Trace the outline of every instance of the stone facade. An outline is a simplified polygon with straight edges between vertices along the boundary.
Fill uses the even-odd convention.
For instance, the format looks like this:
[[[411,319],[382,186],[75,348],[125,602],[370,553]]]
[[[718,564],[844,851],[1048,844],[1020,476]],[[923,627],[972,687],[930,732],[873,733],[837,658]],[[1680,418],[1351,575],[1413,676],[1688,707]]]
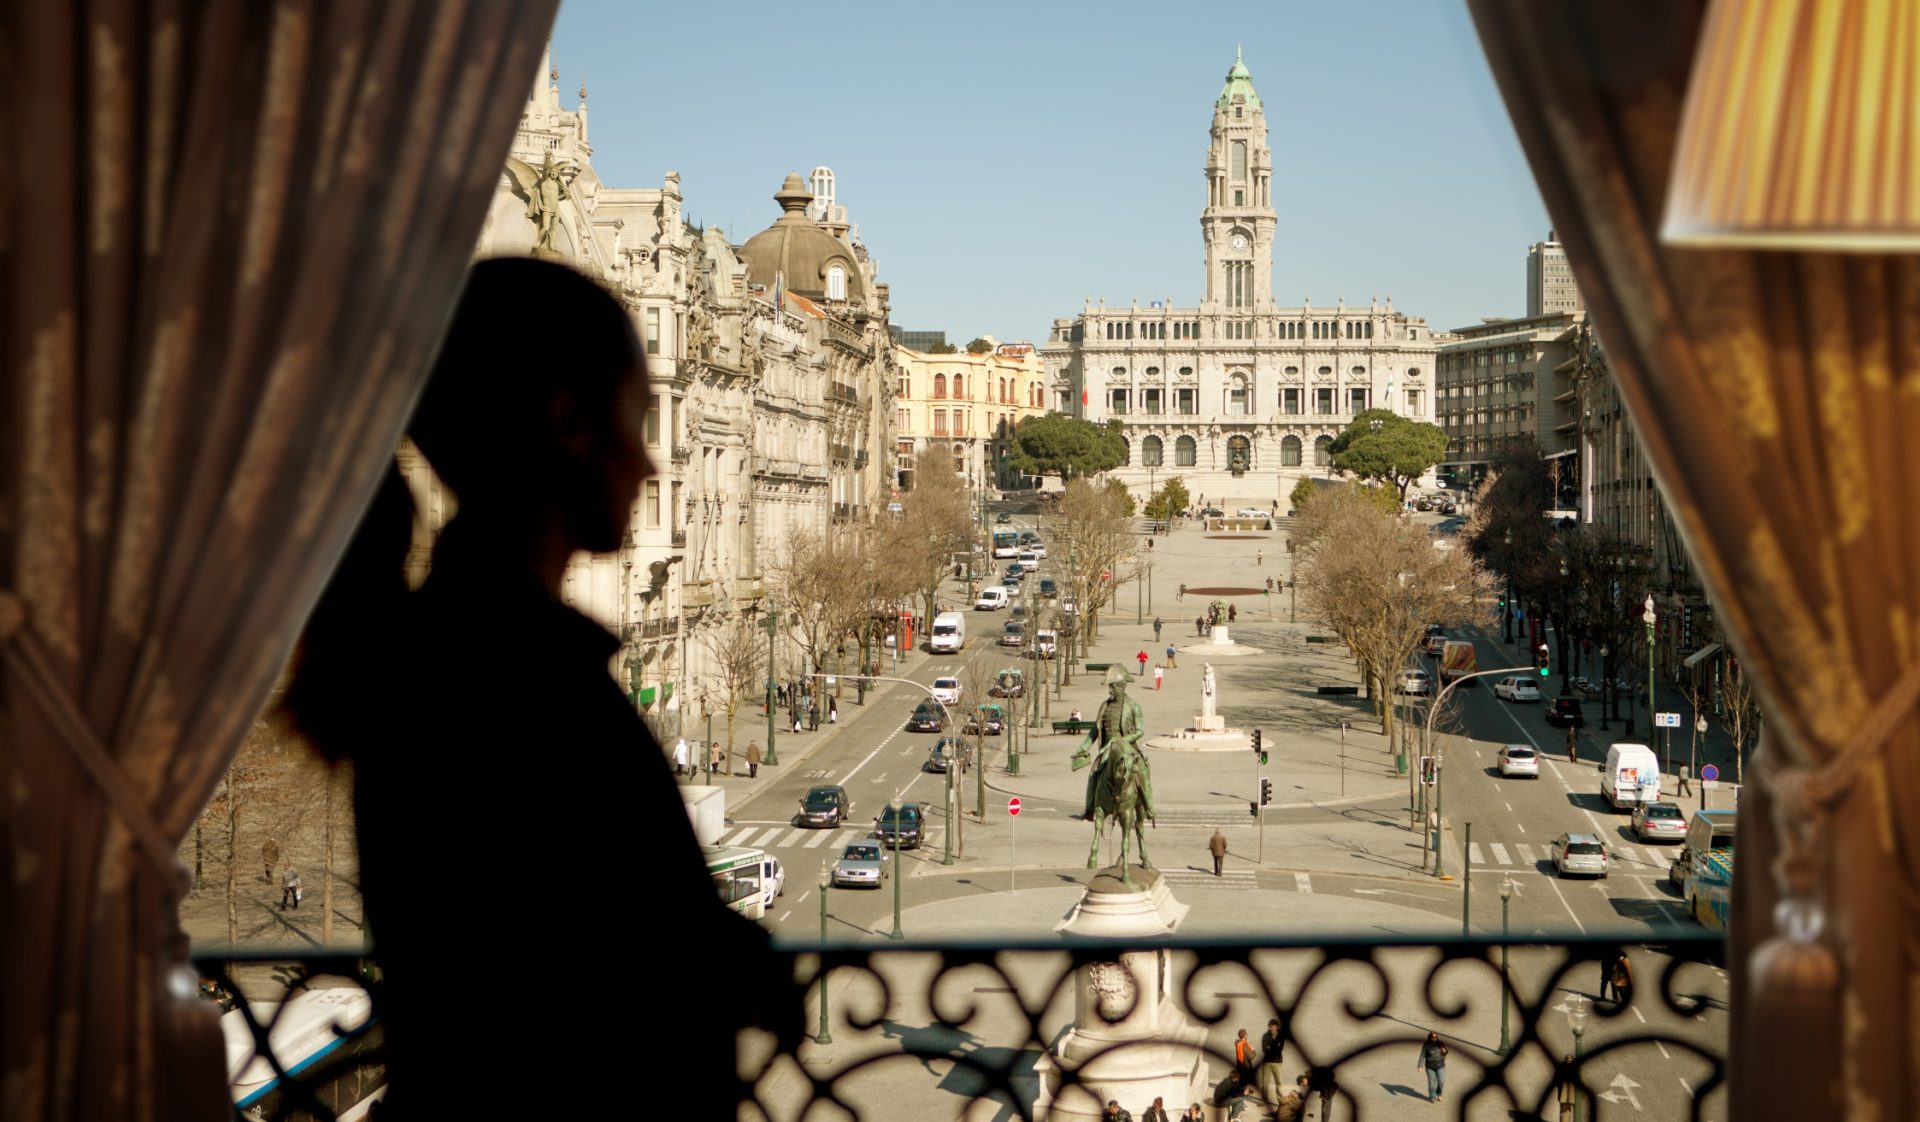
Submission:
[[[652,397],[646,440],[656,471],[638,495],[630,543],[617,554],[575,556],[566,570],[562,598],[622,636],[623,648],[611,668],[663,737],[721,707],[710,642],[720,629],[746,617],[758,624],[770,602],[765,573],[781,545],[796,532],[825,532],[856,519],[882,499],[889,480],[894,364],[887,323],[887,289],[841,207],[798,188],[808,228],[845,249],[836,298],[797,279],[757,276],[744,246],[735,248],[716,227],[698,228],[685,221],[679,174],[669,170],[658,188],[615,188],[600,183],[591,161],[586,90],[573,110],[562,107],[557,72],[548,65],[534,85],[476,248],[476,257],[535,254],[564,262],[605,283],[629,309],[647,355]],[[417,456],[402,459],[430,521],[448,517],[450,503]],[[428,533],[414,557],[424,573]],[[778,195],[785,207],[797,176]]]
[[[1531,447],[1548,456],[1571,451],[1574,446],[1575,417],[1565,377],[1555,373],[1568,356],[1563,336],[1584,317],[1573,313],[1557,313],[1530,318],[1490,321],[1441,334],[1436,359],[1439,398],[1436,419],[1449,438],[1447,454],[1440,467],[1442,475],[1470,487],[1512,447]]]
[[[1191,492],[1221,503],[1284,501],[1301,476],[1328,474],[1326,447],[1362,410],[1381,407],[1419,421],[1433,421],[1436,343],[1424,320],[1394,310],[1391,300],[1279,307],[1270,294],[1278,217],[1271,204],[1272,161],[1264,106],[1238,57],[1213,108],[1206,164],[1207,199],[1200,219],[1206,265],[1205,296],[1198,306],[1177,307],[1167,300],[1116,306],[1089,302],[1075,317],[1055,319],[1042,350],[1052,408],[1093,421],[1120,420],[1129,443],[1129,461],[1111,474],[1145,494],[1157,476],[1179,475]]]
[[[926,354],[895,345],[897,367],[894,472],[905,486],[916,453],[938,447],[952,450],[956,470],[974,487],[1011,488],[1019,482],[1005,472],[1003,457],[1012,431],[1023,419],[1047,412],[1046,372],[1041,358],[1031,343],[998,344],[989,353]]]

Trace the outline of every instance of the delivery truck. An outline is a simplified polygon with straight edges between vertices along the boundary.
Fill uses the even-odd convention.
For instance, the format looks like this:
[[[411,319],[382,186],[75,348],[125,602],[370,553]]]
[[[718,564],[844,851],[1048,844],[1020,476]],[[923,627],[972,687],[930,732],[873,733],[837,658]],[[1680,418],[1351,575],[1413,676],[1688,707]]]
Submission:
[[[1441,679],[1444,684],[1477,672],[1477,648],[1471,640],[1445,640],[1441,653]]]

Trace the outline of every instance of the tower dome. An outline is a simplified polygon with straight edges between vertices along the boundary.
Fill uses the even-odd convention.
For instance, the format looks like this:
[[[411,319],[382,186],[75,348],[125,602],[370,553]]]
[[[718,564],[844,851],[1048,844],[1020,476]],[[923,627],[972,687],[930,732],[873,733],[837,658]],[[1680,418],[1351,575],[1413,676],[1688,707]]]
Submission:
[[[750,283],[772,288],[778,276],[785,289],[811,299],[864,301],[864,286],[852,248],[817,225],[806,212],[814,197],[798,173],[790,173],[774,197],[784,212],[770,227],[749,239],[739,250],[740,259],[747,265]]]

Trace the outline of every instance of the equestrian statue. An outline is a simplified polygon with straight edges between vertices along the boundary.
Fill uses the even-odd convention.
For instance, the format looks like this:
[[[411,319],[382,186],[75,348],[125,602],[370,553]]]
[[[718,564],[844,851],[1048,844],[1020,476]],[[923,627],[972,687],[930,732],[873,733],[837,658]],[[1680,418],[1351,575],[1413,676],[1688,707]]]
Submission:
[[[1138,848],[1141,867],[1153,869],[1144,844],[1144,824],[1155,820],[1149,763],[1138,745],[1144,731],[1142,707],[1125,694],[1133,675],[1117,664],[1107,671],[1105,682],[1110,693],[1097,712],[1093,730],[1087,734],[1071,760],[1074,771],[1092,762],[1094,766],[1088,780],[1083,818],[1096,824],[1087,868],[1097,868],[1099,848],[1108,820],[1119,822],[1121,841],[1120,865],[1122,882],[1130,887],[1129,864],[1129,833]]]

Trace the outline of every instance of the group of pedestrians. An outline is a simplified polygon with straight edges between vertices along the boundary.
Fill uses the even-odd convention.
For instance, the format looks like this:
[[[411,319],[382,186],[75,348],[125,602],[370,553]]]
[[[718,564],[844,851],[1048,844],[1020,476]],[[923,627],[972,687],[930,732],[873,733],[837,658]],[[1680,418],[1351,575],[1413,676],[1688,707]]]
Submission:
[[[691,743],[683,736],[677,740],[671,758],[676,777],[694,778],[699,765],[692,756],[700,750],[697,742]],[[728,776],[734,775],[729,752],[719,741],[712,741],[705,746],[705,766],[710,774],[720,774],[723,768]],[[757,777],[757,770],[765,756],[755,739],[749,743],[744,756],[749,778]]]

